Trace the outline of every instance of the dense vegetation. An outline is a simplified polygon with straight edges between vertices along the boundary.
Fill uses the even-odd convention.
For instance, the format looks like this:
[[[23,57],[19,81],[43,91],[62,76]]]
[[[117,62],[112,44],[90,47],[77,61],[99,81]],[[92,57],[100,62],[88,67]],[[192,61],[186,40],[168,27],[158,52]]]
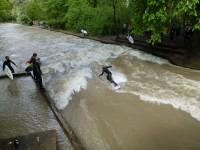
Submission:
[[[162,40],[160,35],[163,31],[164,27],[169,28],[174,24],[182,26],[186,23],[192,24],[194,30],[200,30],[200,9],[199,0],[0,0],[0,22],[14,20],[20,23],[28,24],[32,24],[33,21],[44,21],[49,27],[75,31],[80,31],[80,29],[85,28],[90,33],[94,35],[98,35],[115,34],[121,32],[123,23],[130,24],[133,34],[140,35],[147,31],[151,32],[151,41],[153,42]]]
[[[11,7],[7,0],[1,0],[0,3],[0,22],[7,21],[11,20]]]

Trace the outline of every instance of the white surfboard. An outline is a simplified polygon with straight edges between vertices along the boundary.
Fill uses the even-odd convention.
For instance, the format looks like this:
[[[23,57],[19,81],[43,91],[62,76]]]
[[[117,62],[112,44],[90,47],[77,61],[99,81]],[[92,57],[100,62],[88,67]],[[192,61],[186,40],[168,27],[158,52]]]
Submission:
[[[128,38],[129,42],[133,44],[134,42],[133,38],[131,37],[133,36],[127,35],[127,40]]]
[[[3,61],[0,61],[0,66],[2,69],[3,65]]]
[[[81,32],[85,34],[87,34],[87,31],[82,29],[81,28]]]
[[[116,90],[120,89],[121,88],[119,84],[116,86],[112,83],[113,84],[111,84],[113,89]]]
[[[5,72],[12,81],[13,79],[13,75],[11,71],[8,67],[9,66],[5,65],[5,71],[4,69]]]

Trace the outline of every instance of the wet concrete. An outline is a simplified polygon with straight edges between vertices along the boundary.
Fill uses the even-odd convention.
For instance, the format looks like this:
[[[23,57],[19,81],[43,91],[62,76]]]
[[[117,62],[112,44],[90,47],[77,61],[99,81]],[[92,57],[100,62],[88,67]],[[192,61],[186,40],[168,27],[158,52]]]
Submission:
[[[47,131],[34,133],[27,135],[20,135],[16,137],[13,137],[5,139],[0,139],[0,149],[3,150],[30,150],[57,150],[57,141],[56,130],[49,130]],[[18,140],[19,143],[18,144],[14,141]]]

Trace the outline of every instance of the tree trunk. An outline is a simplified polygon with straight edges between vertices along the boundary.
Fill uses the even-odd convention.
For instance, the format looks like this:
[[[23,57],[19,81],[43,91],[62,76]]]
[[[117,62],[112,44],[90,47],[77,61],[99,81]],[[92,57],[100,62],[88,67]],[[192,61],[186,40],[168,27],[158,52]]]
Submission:
[[[116,34],[116,1],[118,0],[113,0],[113,15],[114,27],[115,29],[114,30]]]

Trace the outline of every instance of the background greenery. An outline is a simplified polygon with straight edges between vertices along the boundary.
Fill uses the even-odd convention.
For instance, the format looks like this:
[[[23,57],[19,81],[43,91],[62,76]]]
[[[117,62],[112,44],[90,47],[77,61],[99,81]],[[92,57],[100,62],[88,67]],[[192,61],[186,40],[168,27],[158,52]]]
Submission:
[[[0,0],[0,22],[13,21],[20,23],[32,25],[33,21],[41,22],[45,22],[48,27],[52,28],[68,30],[78,32],[82,29],[86,29],[90,34],[97,36],[117,34],[122,32],[122,25],[125,23],[130,25],[131,32],[136,35],[141,35],[148,31],[151,33],[151,38],[150,42],[152,43],[161,41],[161,34],[165,28],[169,29],[174,24],[178,26],[184,27],[185,23],[190,23],[194,30],[200,30],[200,7],[199,0]]]

